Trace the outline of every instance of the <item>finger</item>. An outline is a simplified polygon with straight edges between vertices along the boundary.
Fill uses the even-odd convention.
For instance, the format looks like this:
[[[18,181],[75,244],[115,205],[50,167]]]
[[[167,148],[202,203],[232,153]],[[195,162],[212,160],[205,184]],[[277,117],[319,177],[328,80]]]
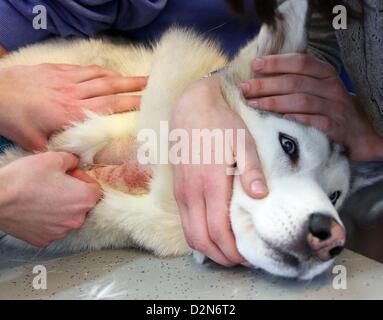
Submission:
[[[54,64],[54,66],[62,71],[74,70],[80,68],[81,68],[81,66],[76,64]]]
[[[289,95],[285,95],[255,99],[248,100],[248,105],[256,109],[260,109],[273,112],[280,113],[291,113],[314,114],[325,114],[330,108],[328,107],[329,101],[325,99],[319,97],[306,94],[293,94]]]
[[[72,202],[74,201],[79,205],[75,208],[79,209],[73,214],[79,218],[79,214],[85,215],[92,210],[102,197],[102,191],[101,186],[97,183],[90,183],[79,180],[76,178],[67,176],[69,180],[68,181],[68,189],[73,190],[68,201]],[[85,216],[82,217],[85,218]]]
[[[71,170],[76,168],[78,166],[79,160],[77,157],[70,153],[64,152],[57,152],[53,153],[60,159],[61,159],[61,164],[59,161],[60,167],[65,171],[63,172],[67,172]]]
[[[109,114],[137,110],[139,107],[141,99],[141,96],[131,95],[112,95],[108,96],[87,99],[79,101],[79,107],[82,108],[88,109],[97,113],[104,114]]]
[[[229,261],[209,237],[206,214],[206,208],[201,179],[196,179],[196,181],[188,181],[185,185],[185,183],[180,184],[174,189],[177,201],[177,204],[181,204],[180,208],[182,217],[185,236],[188,243],[191,248],[200,252],[207,256],[214,261],[225,266],[230,266],[235,265],[230,261]],[[182,190],[184,195],[180,195]],[[181,181],[179,179],[174,181]],[[180,200],[181,196],[183,200]]]
[[[253,71],[262,74],[297,74],[309,76],[321,79],[337,76],[336,70],[329,64],[307,54],[291,53],[290,54],[274,55],[266,56],[253,60],[251,66]]]
[[[331,124],[331,120],[326,116],[320,115],[316,115],[294,114],[286,114],[284,117],[288,119],[292,119],[297,121],[305,125],[314,127],[328,134],[331,134],[332,125]]]
[[[205,198],[207,213],[208,230],[210,237],[223,253],[227,259],[236,264],[244,263],[244,259],[240,254],[237,249],[234,235],[231,226],[229,215],[229,207],[231,196],[232,179],[225,174],[225,167],[222,171],[218,171],[217,174],[212,174],[212,171],[209,171],[209,180],[206,184],[205,191]]]
[[[88,196],[86,198],[86,202],[88,205],[88,211],[90,211],[98,202],[102,197],[102,190],[100,185],[96,182],[97,183],[86,183],[86,190],[89,192],[85,192],[83,193]]]
[[[257,151],[255,142],[248,130],[244,130],[244,135],[239,139],[237,139],[238,143],[234,147],[235,156],[237,160],[237,167],[239,171],[241,184],[247,194],[252,197],[259,199],[266,197],[268,193],[268,190],[265,179]]]
[[[184,233],[188,243],[189,243],[191,239],[190,239],[189,235],[191,235],[190,227],[189,222],[188,215],[189,211],[185,201],[180,199],[177,199],[176,197],[176,201],[180,214],[181,222]]]
[[[74,169],[69,171],[68,170],[67,174],[71,175],[71,176],[80,180],[87,183],[91,183],[98,184],[97,180],[94,179],[90,176],[84,172],[84,171],[77,168]]]
[[[330,86],[330,82],[328,83],[325,81],[316,79],[311,77],[296,75],[283,75],[271,77],[251,79],[240,84],[243,93],[246,98],[252,98],[270,96],[288,95],[298,93],[305,94],[309,94],[324,98],[327,98],[332,95],[333,90]]]
[[[77,83],[81,83],[82,82],[87,81],[98,78],[109,76],[120,76],[118,73],[113,71],[102,68],[96,65],[91,65],[89,66],[83,66],[69,70],[67,70],[66,75],[73,81]]]
[[[35,237],[29,238],[31,239],[26,239],[27,242],[33,246],[39,248],[45,248],[49,246],[53,241],[53,239],[41,239],[41,234],[40,234]]]
[[[236,265],[225,257],[225,256],[221,251],[214,243],[209,236],[207,223],[206,216],[206,208],[204,204],[198,205],[194,200],[192,205],[189,201],[189,210],[188,214],[189,220],[188,224],[190,227],[187,239],[188,238],[192,248],[202,253],[207,256],[212,260],[221,265],[229,267]],[[203,196],[201,195],[200,201],[201,203],[203,200]]]
[[[244,266],[244,267],[251,268],[253,265],[250,263],[246,261],[240,264]]]
[[[172,168],[173,174],[173,178],[174,182],[173,187],[173,194],[180,212],[181,221],[185,236],[191,233],[188,231],[190,230],[189,225],[188,212],[189,212],[188,208],[186,204],[185,193],[183,179],[183,175],[182,170],[180,166],[173,166]]]
[[[54,239],[55,241],[60,240],[62,240],[66,238],[71,230],[69,230],[65,232],[62,232],[55,234]]]
[[[77,88],[78,92],[79,99],[86,99],[96,97],[111,95],[121,93],[139,91],[143,90],[146,85],[147,79],[146,77],[105,77],[103,78],[99,78],[80,83]]]

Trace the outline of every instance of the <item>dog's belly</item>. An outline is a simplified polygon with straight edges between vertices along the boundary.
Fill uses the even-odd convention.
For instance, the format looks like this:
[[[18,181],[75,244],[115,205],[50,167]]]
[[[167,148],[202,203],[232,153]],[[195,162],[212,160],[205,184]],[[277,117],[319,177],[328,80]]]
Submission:
[[[110,143],[95,156],[95,165],[90,168],[86,173],[97,180],[100,184],[120,191],[126,193],[137,195],[147,194],[149,191],[149,185],[152,178],[152,171],[148,166],[142,165],[137,161],[137,145],[134,136],[130,136],[123,139],[114,140],[114,141]]]

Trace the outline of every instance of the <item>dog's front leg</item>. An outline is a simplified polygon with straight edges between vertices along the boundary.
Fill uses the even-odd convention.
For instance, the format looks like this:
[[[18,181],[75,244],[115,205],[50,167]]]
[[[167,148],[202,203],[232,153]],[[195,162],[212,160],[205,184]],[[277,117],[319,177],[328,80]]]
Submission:
[[[137,115],[136,112],[129,112],[107,116],[103,116],[88,112],[88,118],[86,121],[79,123],[74,123],[73,126],[62,132],[52,137],[48,145],[48,149],[52,151],[63,151],[70,152],[80,157],[80,165],[91,165],[95,163],[95,157],[101,150],[114,141],[120,140],[131,136],[135,136],[136,120]]]

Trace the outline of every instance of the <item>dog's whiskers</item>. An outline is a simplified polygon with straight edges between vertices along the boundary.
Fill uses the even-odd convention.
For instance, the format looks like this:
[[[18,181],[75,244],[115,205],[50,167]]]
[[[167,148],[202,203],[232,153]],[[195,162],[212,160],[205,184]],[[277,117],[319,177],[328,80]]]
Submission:
[[[221,28],[227,24],[229,22],[225,22],[221,24],[208,30],[201,34],[205,35],[206,35],[206,34],[219,29],[220,28]]]

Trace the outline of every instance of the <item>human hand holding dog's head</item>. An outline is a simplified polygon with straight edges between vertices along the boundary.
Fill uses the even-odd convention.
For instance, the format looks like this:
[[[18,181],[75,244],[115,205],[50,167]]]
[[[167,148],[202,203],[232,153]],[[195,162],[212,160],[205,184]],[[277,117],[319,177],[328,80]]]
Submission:
[[[231,227],[229,213],[229,208],[232,191],[232,176],[227,174],[228,164],[182,164],[174,165],[174,192],[180,212],[185,235],[190,247],[202,253],[221,265],[232,266],[244,262],[244,258],[239,254]],[[252,139],[243,122],[227,104],[222,95],[219,76],[213,76],[207,79],[202,80],[186,90],[174,110],[171,126],[172,129],[183,128],[189,133],[194,129],[233,129],[236,133],[238,128],[245,130],[245,161],[241,176],[241,181],[244,189],[251,197],[260,198],[267,196],[267,188],[258,157],[254,140]],[[236,158],[237,149],[235,145],[230,145],[231,155]]]
[[[121,93],[140,91],[146,86],[147,77],[124,77],[115,72],[95,66],[84,66],[60,64],[43,64],[31,66],[16,66],[0,69],[0,133],[18,144],[26,150],[43,150],[50,135],[56,131],[61,130],[75,120],[81,120],[85,119],[84,109],[103,114],[108,114],[129,111],[139,107],[140,95],[117,95]]]
[[[324,132],[336,142],[344,144],[350,147],[352,160],[360,161],[383,159],[383,140],[375,131],[364,115],[362,109],[358,104],[355,98],[348,93],[336,71],[331,65],[306,54],[298,54],[294,53],[261,57],[253,61],[252,66],[253,71],[263,77],[253,79],[241,84],[243,92],[250,106],[259,109],[284,114],[285,118],[293,119],[306,125],[315,127]]]

